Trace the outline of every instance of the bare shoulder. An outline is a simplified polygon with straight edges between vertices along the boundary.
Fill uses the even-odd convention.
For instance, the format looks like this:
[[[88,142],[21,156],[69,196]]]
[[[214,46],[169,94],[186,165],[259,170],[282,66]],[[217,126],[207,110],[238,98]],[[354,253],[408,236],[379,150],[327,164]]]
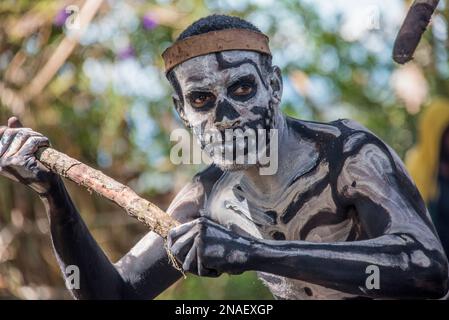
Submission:
[[[362,125],[352,120],[343,120],[343,125],[348,127],[352,130],[346,136],[343,143],[341,156],[342,160],[340,172],[337,177],[337,189],[344,199],[363,199],[378,207],[377,212],[389,207],[389,213],[406,211],[412,214],[417,214],[426,225],[432,229],[431,223],[425,205],[413,180],[407,171],[401,159],[390,146]]]
[[[356,121],[348,119],[341,119],[326,123],[311,121],[307,121],[291,118],[287,118],[288,127],[296,133],[300,139],[305,139],[316,144],[321,159],[327,162],[334,172],[340,171],[343,163],[348,157],[358,153],[363,146],[369,144],[373,144],[377,146],[388,154],[390,150],[383,141],[365,127]]]
[[[181,189],[174,199],[167,210],[167,212],[180,222],[183,223],[190,221],[199,217],[199,212],[203,206],[204,201],[211,190],[216,181],[220,178],[223,173],[223,171],[214,165],[210,165],[205,169],[196,174],[192,179],[193,180]]]
[[[377,175],[381,178],[385,179],[387,174],[393,175],[398,186],[406,184],[413,190],[413,182],[404,165],[403,162],[396,152],[385,142],[375,134],[359,123],[353,120],[345,119],[336,121],[337,125],[344,131],[341,147],[342,169],[354,174],[363,172],[368,176]]]
[[[337,138],[341,136],[341,131],[337,124],[334,122],[327,123],[321,122],[302,120],[290,117],[286,117],[288,127],[303,138],[312,140],[333,139]]]
[[[358,122],[350,119],[341,119],[327,123],[306,121],[289,118],[288,125],[303,138],[308,139],[316,143],[321,160],[327,162],[329,167],[329,181],[341,196],[340,200],[344,202],[349,191],[354,196],[364,185],[368,188],[365,193],[374,192],[378,194],[388,194],[394,190],[403,195],[414,208],[424,216],[425,206],[413,181],[399,156],[390,146],[374,133]]]
[[[337,120],[342,125],[349,129],[345,135],[342,147],[342,153],[346,162],[358,162],[359,166],[364,164],[369,167],[374,165],[378,170],[380,166],[387,172],[393,173],[401,178],[401,182],[407,181],[407,184],[414,184],[412,179],[407,171],[403,162],[395,150],[391,147],[374,133],[356,121],[347,119]],[[379,166],[380,162],[384,165]]]
[[[367,140],[368,138],[371,140],[380,139],[368,129],[356,121],[348,119],[341,119],[329,122],[308,121],[287,117],[287,121],[288,127],[296,133],[303,139],[307,139],[319,143],[321,149],[337,148],[346,146],[350,142]],[[352,141],[348,141],[350,137]]]

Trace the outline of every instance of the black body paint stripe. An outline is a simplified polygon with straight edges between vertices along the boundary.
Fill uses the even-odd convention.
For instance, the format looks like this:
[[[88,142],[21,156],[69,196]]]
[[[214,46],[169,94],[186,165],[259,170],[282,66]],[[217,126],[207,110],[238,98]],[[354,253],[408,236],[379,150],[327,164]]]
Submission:
[[[399,169],[398,169],[395,161],[387,146],[378,138],[372,134],[368,132],[358,130],[353,132],[354,134],[362,132],[366,134],[366,138],[360,142],[349,152],[344,153],[344,159],[346,159],[350,156],[359,152],[365,145],[370,144],[374,145],[381,149],[388,158],[391,166],[393,170],[393,174],[397,181],[398,185],[401,189],[401,195],[403,195],[412,206],[420,217],[429,228],[436,234],[432,222],[428,218],[426,214],[426,208],[422,199],[417,189],[413,185],[409,178],[405,176],[403,172]]]
[[[255,106],[251,108],[250,111],[255,114],[263,116],[267,113],[267,109],[263,107],[257,106]]]
[[[168,75],[168,79],[171,83],[174,88],[176,93],[177,93],[182,104],[184,104],[184,99],[182,89],[180,85],[176,75],[174,71],[171,71]]]
[[[262,83],[267,90],[268,90],[268,86],[264,79],[264,78],[257,64],[252,60],[248,58],[246,58],[240,61],[233,62],[229,62],[225,60],[224,59],[222,53],[219,52],[215,53],[215,54],[218,64],[218,69],[221,70],[232,68],[236,68],[242,65],[247,63],[253,65],[257,72]]]
[[[240,115],[229,102],[225,99],[223,101],[219,102],[215,111],[215,122],[222,122],[225,116],[229,119],[232,120],[236,119],[241,116]]]
[[[303,193],[299,194],[298,198],[291,203],[289,205],[281,216],[280,220],[281,218],[282,223],[286,224],[290,222],[293,217],[298,213],[305,203],[307,203],[309,200],[323,192],[328,185],[328,181],[325,177],[323,179],[314,184],[312,188]]]
[[[299,134],[301,138],[309,140],[316,143],[320,155],[315,166],[307,174],[313,171],[322,161],[326,161],[329,165],[329,175],[322,179],[330,183],[331,187],[333,200],[339,210],[347,211],[348,205],[351,205],[350,199],[346,199],[338,193],[337,182],[347,158],[356,154],[360,151],[362,147],[368,144],[372,144],[380,148],[388,158],[393,171],[393,174],[402,190],[401,194],[406,198],[426,225],[436,234],[435,230],[431,222],[426,215],[426,208],[417,190],[409,179],[398,169],[394,159],[386,145],[378,138],[368,131],[353,129],[347,126],[342,122],[345,120],[337,120],[328,124],[340,130],[341,134],[337,138],[332,134],[309,128],[303,123],[309,123],[313,126],[313,122],[303,121],[288,117],[287,118],[288,125],[294,129]],[[362,139],[350,150],[343,153],[344,143],[349,136],[362,132],[366,137]],[[283,221],[289,221],[294,216],[295,212],[289,212],[288,220],[284,217]],[[294,178],[293,183],[305,175]],[[321,189],[317,188],[315,192],[319,193]],[[367,198],[366,202],[372,202],[372,200]],[[390,220],[389,214],[385,213],[389,217],[386,219]],[[298,210],[301,207],[297,206]]]
[[[334,225],[342,222],[348,219],[347,217],[339,212],[336,213],[323,211],[318,213],[309,219],[304,225],[301,229],[299,234],[300,240],[305,240],[311,231],[317,227],[321,226],[330,225]]]

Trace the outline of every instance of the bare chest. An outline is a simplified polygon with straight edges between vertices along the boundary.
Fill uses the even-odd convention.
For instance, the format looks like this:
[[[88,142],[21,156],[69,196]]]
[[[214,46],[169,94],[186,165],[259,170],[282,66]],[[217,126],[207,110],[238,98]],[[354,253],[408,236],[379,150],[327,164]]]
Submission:
[[[261,239],[288,240],[301,240],[315,242],[331,242],[346,241],[354,225],[351,215],[338,207],[334,198],[332,185],[328,180],[328,168],[325,163],[317,166],[314,170],[291,181],[285,188],[269,194],[259,194],[243,185],[239,175],[231,173],[223,175],[213,188],[205,204],[205,214],[214,221],[243,236],[255,237]],[[301,281],[259,272],[259,276],[270,289],[275,296],[288,299],[312,299],[320,298],[337,299],[344,296],[340,292],[311,284]]]
[[[261,194],[241,184],[240,175],[231,173],[223,175],[215,185],[206,202],[204,213],[214,221],[241,235],[254,237],[262,239],[287,240],[301,240],[317,242],[328,242],[345,241],[352,226],[352,220],[348,212],[337,206],[332,185],[328,180],[328,169],[326,164],[320,164],[313,171],[290,182],[283,188],[267,194]]]

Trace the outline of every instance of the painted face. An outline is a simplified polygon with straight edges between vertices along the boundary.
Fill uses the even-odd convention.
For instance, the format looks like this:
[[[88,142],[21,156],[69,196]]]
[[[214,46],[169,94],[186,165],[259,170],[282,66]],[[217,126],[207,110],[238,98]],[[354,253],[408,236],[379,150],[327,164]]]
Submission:
[[[248,149],[248,141],[239,145],[229,139],[229,132],[235,132],[240,133],[255,132],[257,137],[258,129],[269,129],[274,127],[282,89],[279,70],[276,66],[269,74],[264,73],[260,61],[260,56],[257,52],[243,51],[228,51],[193,58],[174,68],[176,79],[179,85],[178,92],[179,96],[175,95],[174,100],[181,117],[192,130],[202,148],[206,150],[216,164],[225,169],[232,170],[242,169],[242,166],[235,163],[236,149],[243,148],[245,154]],[[211,152],[211,142],[218,134],[221,138],[222,148]],[[231,164],[223,158],[227,147],[234,150]],[[255,143],[259,143],[259,138]]]

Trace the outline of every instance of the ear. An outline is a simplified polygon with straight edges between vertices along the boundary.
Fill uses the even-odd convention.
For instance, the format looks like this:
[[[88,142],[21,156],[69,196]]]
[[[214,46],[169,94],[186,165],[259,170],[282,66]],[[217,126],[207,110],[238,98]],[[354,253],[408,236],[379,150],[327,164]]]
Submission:
[[[186,127],[190,128],[190,125],[186,117],[184,108],[183,103],[177,94],[173,94],[172,97],[175,108],[178,114]]]
[[[283,86],[281,71],[279,67],[278,66],[274,66],[273,65],[272,70],[270,77],[270,87],[272,91],[272,99],[273,103],[278,104],[280,104],[282,96]]]

